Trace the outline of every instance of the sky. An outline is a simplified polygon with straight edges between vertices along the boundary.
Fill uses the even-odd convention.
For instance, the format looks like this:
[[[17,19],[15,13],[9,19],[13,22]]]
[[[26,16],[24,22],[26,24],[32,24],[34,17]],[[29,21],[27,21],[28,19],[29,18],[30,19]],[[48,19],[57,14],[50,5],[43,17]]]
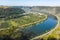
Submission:
[[[0,5],[7,6],[60,6],[60,0],[0,0]]]

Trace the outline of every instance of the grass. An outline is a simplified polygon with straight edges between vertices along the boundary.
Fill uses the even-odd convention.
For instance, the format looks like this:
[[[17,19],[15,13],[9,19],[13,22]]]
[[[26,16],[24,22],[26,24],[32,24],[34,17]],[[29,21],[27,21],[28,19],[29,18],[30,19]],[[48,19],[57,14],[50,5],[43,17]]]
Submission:
[[[2,19],[1,21],[0,19],[0,25],[1,23],[0,28],[6,28],[12,26],[18,27],[19,26],[26,25],[22,27],[28,27],[28,24],[33,25],[31,24],[37,23],[37,21],[41,22],[42,21],[45,19],[46,15],[33,14],[29,14],[24,16],[23,16],[19,18],[12,19],[6,20],[6,21]]]
[[[14,21],[10,20],[9,23],[13,26],[19,26],[17,25],[19,24]]]
[[[19,18],[11,19],[10,20],[3,21],[0,23],[1,24],[1,23],[5,23],[6,25],[3,25],[3,27],[0,28],[0,29],[2,28],[3,30],[0,31],[0,37],[4,37],[7,36],[7,35],[13,38],[20,37],[19,35],[23,34],[21,32],[20,33],[17,32],[17,34],[15,34],[16,33],[16,29],[18,29],[20,25],[20,27],[26,28],[26,27],[29,27],[30,25],[32,25],[32,24],[34,25],[35,24],[39,23],[39,22],[41,22],[47,19],[46,18],[47,16],[46,15],[39,15],[39,14],[28,14],[28,15],[23,16]],[[3,29],[3,28],[9,28],[9,29]],[[8,22],[6,23],[6,22]],[[8,26],[7,25],[8,25]],[[6,26],[6,27],[5,27]]]

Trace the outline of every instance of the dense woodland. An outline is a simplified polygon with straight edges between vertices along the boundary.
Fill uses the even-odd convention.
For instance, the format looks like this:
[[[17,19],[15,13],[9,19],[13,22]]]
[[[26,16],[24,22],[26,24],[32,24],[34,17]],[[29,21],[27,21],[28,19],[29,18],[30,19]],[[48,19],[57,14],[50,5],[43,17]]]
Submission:
[[[21,14],[25,12],[25,11],[20,8],[15,8],[9,7],[11,8],[0,8],[0,18],[10,18],[19,17],[20,15]]]
[[[14,18],[17,18],[23,16],[23,15],[20,15],[26,12],[20,8],[12,8],[12,7],[7,7],[6,9],[5,7],[0,7],[0,29],[2,28],[10,27],[9,29],[6,29],[6,30],[0,30],[0,40],[15,40],[15,39],[13,39],[13,36],[16,35],[16,32],[14,32],[14,29],[17,29],[12,26],[12,25],[10,25],[10,23],[8,21],[4,21],[8,19],[14,19]],[[20,35],[22,32],[21,33],[17,33],[17,37],[19,35],[20,38]],[[11,37],[12,36],[12,37]]]

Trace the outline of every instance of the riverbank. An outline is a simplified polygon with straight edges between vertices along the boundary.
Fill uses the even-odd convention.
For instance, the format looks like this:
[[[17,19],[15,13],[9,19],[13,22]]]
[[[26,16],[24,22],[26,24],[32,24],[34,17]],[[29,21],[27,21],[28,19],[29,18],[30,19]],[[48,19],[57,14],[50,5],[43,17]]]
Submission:
[[[18,27],[18,29],[16,29],[16,31],[20,29],[20,27],[21,27],[25,28],[23,27],[26,26],[32,27],[30,26],[35,25],[41,23],[43,23],[46,19],[47,21],[47,15],[45,15],[45,18],[41,20],[39,20],[35,22],[23,25]],[[24,27],[26,28],[28,28],[28,27]]]
[[[14,21],[8,20],[8,23],[12,22],[14,23],[11,23],[11,26],[7,28],[4,28],[0,29],[0,36],[5,37],[2,35],[8,36],[6,35],[11,35],[12,39],[14,36],[16,35],[13,34],[17,32],[22,28],[24,29],[31,26],[32,25],[36,25],[36,24],[44,22],[47,18],[47,15],[43,15],[43,16],[40,17],[40,14],[37,18],[40,19],[42,17],[42,19],[41,20],[37,20],[35,16],[34,14],[34,19],[35,17],[36,21],[33,21],[31,24],[31,22],[27,24],[16,26],[18,23],[17,23],[13,20]],[[12,34],[14,35],[13,37],[12,37],[11,33]],[[18,17],[16,20],[17,22]],[[19,33],[15,34],[18,35],[18,34]],[[25,15],[25,17],[26,17],[26,16]],[[31,17],[32,19],[32,16]],[[19,18],[19,20],[20,20],[20,19]],[[29,18],[29,20],[30,20],[30,19]],[[27,20],[26,19],[26,21],[27,21]],[[22,31],[23,31],[23,30],[22,29]],[[18,37],[18,36],[17,35],[17,37]]]
[[[56,29],[58,24],[57,24],[55,28],[48,32],[46,32],[46,33],[36,37],[31,39],[32,40],[36,39],[41,38],[44,36],[46,36],[51,33]],[[57,16],[56,15],[56,17],[57,17]],[[58,21],[58,18],[57,19]]]
[[[45,18],[40,20],[38,20],[32,23],[31,22],[27,24],[22,25],[18,24],[21,25],[17,27],[22,27],[31,25],[36,24],[41,22],[41,23],[47,19],[47,15],[43,14],[41,14],[45,16]],[[15,26],[15,23],[14,21],[10,21],[12,25]],[[8,28],[4,28],[0,29],[1,30],[5,29],[9,29],[9,26]],[[9,21],[8,19],[7,21]],[[17,23],[16,22],[16,24],[17,24]],[[13,24],[14,24],[14,25],[13,25]]]
[[[55,40],[59,40],[60,38],[60,16],[59,18],[60,15],[58,14],[56,14],[58,21],[58,23],[55,29],[46,36],[41,37],[45,40],[51,39],[50,40],[54,38]]]

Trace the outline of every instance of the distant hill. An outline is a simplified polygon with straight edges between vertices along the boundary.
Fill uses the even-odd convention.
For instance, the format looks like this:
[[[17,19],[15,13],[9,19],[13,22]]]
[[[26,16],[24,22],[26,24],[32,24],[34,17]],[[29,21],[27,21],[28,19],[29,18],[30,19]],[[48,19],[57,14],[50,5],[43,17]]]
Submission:
[[[60,13],[60,7],[56,7],[46,6],[0,6],[0,18],[9,17],[13,17],[20,16],[20,14],[24,13],[27,12],[25,13],[32,12],[41,12],[45,13],[56,14]]]
[[[0,6],[0,8],[4,8],[5,9],[10,7],[8,6]]]
[[[11,17],[15,17],[21,14],[25,13],[25,11],[23,9],[19,8],[7,7],[0,7],[0,18],[6,18]]]
[[[56,11],[56,7],[44,6],[36,6],[28,7],[30,6],[25,6],[21,8],[26,12],[39,12],[50,13],[52,14],[53,12],[55,15]]]
[[[56,13],[59,14],[60,14],[60,7],[56,7]]]

